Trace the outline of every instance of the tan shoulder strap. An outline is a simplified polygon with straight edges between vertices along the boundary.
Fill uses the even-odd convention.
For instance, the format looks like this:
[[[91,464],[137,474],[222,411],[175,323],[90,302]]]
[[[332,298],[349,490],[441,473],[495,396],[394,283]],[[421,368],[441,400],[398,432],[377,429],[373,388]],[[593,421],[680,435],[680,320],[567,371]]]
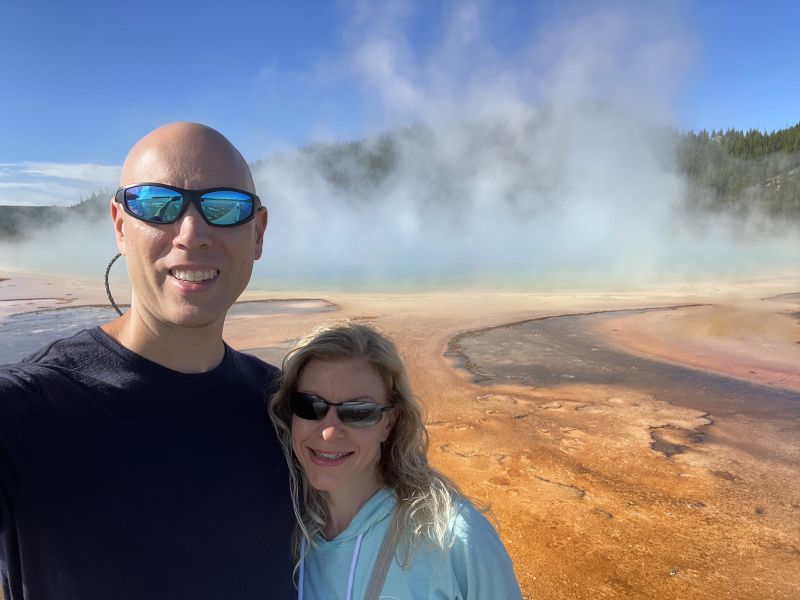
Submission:
[[[393,531],[394,529],[392,521],[387,531],[371,574],[370,580],[365,595],[365,600],[379,600],[388,571],[395,553],[397,543]]]

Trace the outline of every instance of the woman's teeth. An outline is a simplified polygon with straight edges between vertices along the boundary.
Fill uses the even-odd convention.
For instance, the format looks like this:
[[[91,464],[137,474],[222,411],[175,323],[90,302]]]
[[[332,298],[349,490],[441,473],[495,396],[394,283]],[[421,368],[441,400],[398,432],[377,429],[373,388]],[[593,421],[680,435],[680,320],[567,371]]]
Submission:
[[[342,453],[327,453],[315,450],[311,450],[315,455],[322,458],[330,460],[335,460],[343,457],[351,453],[348,452]]]

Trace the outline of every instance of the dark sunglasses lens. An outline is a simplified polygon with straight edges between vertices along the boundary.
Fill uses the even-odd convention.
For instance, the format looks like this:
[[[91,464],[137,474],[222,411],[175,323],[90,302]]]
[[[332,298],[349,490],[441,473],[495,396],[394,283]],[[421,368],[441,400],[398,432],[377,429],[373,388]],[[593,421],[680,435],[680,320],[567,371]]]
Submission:
[[[382,413],[378,405],[370,402],[351,402],[338,407],[338,416],[342,423],[355,427],[368,427],[374,425],[381,419]]]
[[[290,403],[293,414],[303,419],[310,420],[319,420],[323,418],[327,412],[328,406],[314,395],[302,393],[295,393],[290,395]]]
[[[233,190],[222,190],[206,193],[201,198],[201,204],[203,212],[208,221],[215,225],[235,225],[246,221],[253,215],[254,207],[254,198],[247,194]]]
[[[124,202],[129,211],[139,218],[149,222],[158,223],[173,223],[180,215],[184,200],[180,192],[166,188],[155,186],[135,186],[125,190]]]

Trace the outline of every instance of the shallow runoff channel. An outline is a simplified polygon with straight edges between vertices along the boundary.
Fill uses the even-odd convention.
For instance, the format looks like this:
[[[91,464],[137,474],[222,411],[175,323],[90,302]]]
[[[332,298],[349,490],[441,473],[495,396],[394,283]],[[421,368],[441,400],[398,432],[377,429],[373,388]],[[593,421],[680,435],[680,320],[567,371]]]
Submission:
[[[16,362],[40,349],[56,340],[72,336],[82,330],[95,327],[117,317],[116,311],[107,306],[81,306],[38,310],[10,315],[0,320],[0,365]],[[273,300],[240,302],[233,305],[227,316],[291,314],[299,314],[330,311],[338,309],[336,305],[323,300],[305,299],[294,300]]]
[[[800,394],[632,355],[610,347],[596,331],[594,326],[600,321],[635,311],[610,311],[600,313],[546,317],[462,334],[451,340],[448,353],[473,374],[474,381],[483,385],[498,383],[513,383],[538,387],[553,387],[562,384],[616,385],[639,389],[673,404],[717,414],[745,413],[776,418],[786,417],[795,423],[800,422]],[[671,310],[669,308],[644,310]]]

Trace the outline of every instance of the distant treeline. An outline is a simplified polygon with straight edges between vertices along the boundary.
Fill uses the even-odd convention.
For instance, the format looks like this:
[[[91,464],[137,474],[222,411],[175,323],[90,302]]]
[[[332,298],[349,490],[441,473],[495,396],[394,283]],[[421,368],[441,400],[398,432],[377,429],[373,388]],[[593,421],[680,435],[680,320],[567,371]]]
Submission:
[[[49,206],[0,206],[0,241],[16,241],[25,237],[34,231],[48,230],[74,217],[79,217],[83,220],[96,220],[102,218],[108,218],[108,204],[111,193],[106,191],[99,191],[69,207]]]
[[[755,129],[745,132],[741,130],[729,129],[723,132],[714,130],[710,133],[704,129],[697,133],[691,132],[685,135],[688,140],[699,145],[705,145],[711,142],[718,144],[729,154],[736,157],[746,159],[757,159],[772,154],[779,153],[788,154],[800,152],[800,122],[797,125],[770,133],[766,133]]]
[[[792,127],[770,133],[751,130],[746,132],[733,129],[719,131],[678,134],[677,159],[679,170],[687,176],[690,187],[686,202],[688,207],[697,211],[752,213],[757,212],[781,218],[800,220],[800,123]]]
[[[730,129],[726,131],[673,132],[674,150],[664,170],[675,170],[686,178],[688,189],[684,200],[686,208],[695,214],[710,213],[757,214],[794,222],[800,220],[800,123],[792,127],[770,133]],[[333,187],[348,194],[367,193],[389,183],[389,179],[400,170],[404,139],[413,138],[416,146],[437,143],[435,133],[423,124],[386,133],[375,139],[327,144],[313,144],[299,150],[311,170],[315,171]],[[11,241],[27,236],[31,231],[51,228],[75,216],[91,220],[107,219],[109,191],[100,191],[70,207],[36,207],[0,206],[0,241]],[[477,136],[483,146],[490,145],[501,157],[509,141],[489,126]],[[434,185],[445,196],[452,191],[454,172],[450,178],[445,173]],[[529,189],[547,189],[548,181],[530,181]],[[273,157],[253,164],[255,171],[265,162],[280,159]],[[512,163],[519,158],[508,152],[508,162]],[[529,135],[536,135],[536,126],[531,126]],[[541,174],[531,173],[531,179],[538,179]]]
[[[673,132],[674,152],[666,170],[675,169],[687,178],[688,189],[683,204],[692,213],[717,213],[756,214],[795,221],[800,220],[800,123],[792,127],[770,133],[730,129],[726,131]],[[430,144],[435,143],[435,136],[422,125],[383,135],[374,140],[345,142],[336,144],[315,144],[302,149],[317,170],[333,187],[348,192],[381,185],[395,172],[402,157],[400,137],[406,136],[414,137],[416,145],[425,144],[424,136],[430,136]],[[499,140],[486,139],[488,144]]]
[[[301,152],[310,158],[314,166],[326,181],[334,187],[346,192],[357,191],[367,188],[373,188],[381,184],[397,169],[401,156],[400,142],[397,135],[407,135],[408,129],[399,133],[385,134],[369,142],[359,140],[332,144],[315,144],[302,148]],[[414,127],[414,135],[429,133],[422,128]]]

